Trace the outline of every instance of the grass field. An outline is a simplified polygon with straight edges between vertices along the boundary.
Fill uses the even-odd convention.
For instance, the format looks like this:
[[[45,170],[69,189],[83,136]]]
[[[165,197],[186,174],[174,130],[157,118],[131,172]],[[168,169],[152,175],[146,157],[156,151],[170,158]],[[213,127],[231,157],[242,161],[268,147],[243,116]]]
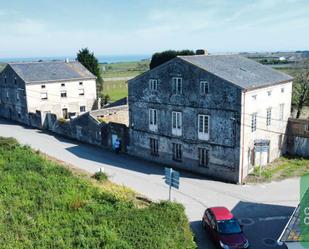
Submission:
[[[169,248],[196,248],[190,228],[182,205],[174,203],[164,202],[160,203],[138,202],[133,191],[111,183],[103,177],[103,182],[99,182],[86,175],[66,168],[55,161],[51,161],[45,156],[38,152],[34,152],[28,147],[19,145],[14,139],[8,139],[0,138],[0,249],[32,249],[55,248],[59,249],[76,248],[136,249]]]
[[[108,94],[110,97],[112,102],[116,101],[120,99],[128,96],[128,90],[126,81],[122,80],[118,81],[104,81],[104,91],[103,89],[104,94]]]
[[[102,72],[102,76],[103,78],[122,77],[134,77],[148,70],[150,61],[148,60],[142,60],[144,61],[130,62],[111,63],[109,64],[100,64],[100,65]]]
[[[282,180],[288,178],[295,177],[299,177],[309,172],[309,159],[302,158],[288,157],[281,157],[270,164],[265,168],[263,170],[260,177],[259,171],[259,167],[256,167],[253,173],[248,176],[247,181],[248,183],[265,182],[269,182],[275,180]]]

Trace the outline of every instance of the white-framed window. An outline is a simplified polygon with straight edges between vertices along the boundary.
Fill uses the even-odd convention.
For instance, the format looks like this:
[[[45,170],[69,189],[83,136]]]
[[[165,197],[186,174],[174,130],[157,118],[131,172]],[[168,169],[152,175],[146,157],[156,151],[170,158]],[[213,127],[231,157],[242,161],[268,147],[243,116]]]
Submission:
[[[16,94],[16,100],[19,101],[20,100],[18,91]]]
[[[66,98],[67,96],[67,91],[65,90],[63,90],[60,92],[61,98]]]
[[[198,139],[203,140],[209,140],[209,130],[210,116],[208,115],[198,115]]]
[[[157,131],[158,127],[158,110],[154,109],[149,109],[149,129],[152,131]]]
[[[9,93],[7,89],[6,93],[6,97],[8,100],[9,96]]]
[[[273,108],[267,108],[266,113],[267,114],[266,117],[266,126],[270,126],[271,124],[272,109]]]
[[[178,143],[173,143],[172,146],[173,146],[172,151],[173,149],[173,160],[177,161],[181,161],[182,159],[182,145]]]
[[[79,82],[79,85],[82,86],[83,84],[83,82]]]
[[[42,92],[41,95],[41,100],[47,100],[48,99],[48,95],[47,92]]]
[[[279,105],[279,120],[282,121],[283,121],[284,117],[284,103],[283,103]]]
[[[46,85],[41,85],[41,89],[45,89],[46,87]]]
[[[173,94],[182,94],[182,78],[180,77],[173,77],[172,80]]]
[[[257,128],[257,113],[253,113],[252,115],[251,113],[251,132],[255,132]]]
[[[86,106],[80,106],[80,113],[86,112]]]
[[[159,154],[159,150],[158,139],[150,138],[150,151],[151,155],[158,156]]]
[[[79,96],[84,96],[85,94],[85,92],[83,88],[80,88],[79,90],[78,88]]]
[[[286,88],[281,88],[281,93],[284,93],[285,89]]]
[[[209,92],[209,83],[206,81],[200,81],[200,93],[203,94],[208,94]]]
[[[268,92],[267,90],[267,95],[270,96],[271,96],[272,92],[270,89]]]
[[[252,94],[252,99],[255,100],[257,99],[257,95],[255,93],[253,96]]]
[[[156,79],[150,79],[149,82],[149,89],[153,91],[156,91],[158,88],[158,80]]]
[[[209,150],[205,148],[198,148],[199,165],[199,166],[204,167],[208,167],[209,163]]]
[[[65,87],[65,83],[61,83],[61,87]]]
[[[182,113],[180,112],[172,112],[172,134],[177,136],[181,136],[182,134]]]

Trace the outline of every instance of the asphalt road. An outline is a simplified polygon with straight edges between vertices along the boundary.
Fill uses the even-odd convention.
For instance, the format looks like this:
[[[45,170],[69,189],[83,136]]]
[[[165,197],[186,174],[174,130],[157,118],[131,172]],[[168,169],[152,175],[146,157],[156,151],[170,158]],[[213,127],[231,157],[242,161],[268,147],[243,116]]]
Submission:
[[[180,189],[172,191],[172,199],[184,205],[199,247],[209,249],[213,247],[206,234],[202,229],[200,220],[206,207],[217,206],[225,206],[231,209],[244,226],[244,231],[251,243],[251,249],[281,248],[274,244],[299,201],[299,179],[289,179],[284,181],[255,185],[235,185],[211,180],[197,175],[181,172]],[[112,152],[64,138],[26,127],[0,119],[0,136],[16,138],[20,143],[28,145],[60,160],[64,161],[88,172],[93,173],[103,168],[113,182],[127,186],[154,200],[166,200],[168,196],[168,188],[164,183],[163,177],[164,171],[163,166],[142,160],[126,155],[117,155]]]

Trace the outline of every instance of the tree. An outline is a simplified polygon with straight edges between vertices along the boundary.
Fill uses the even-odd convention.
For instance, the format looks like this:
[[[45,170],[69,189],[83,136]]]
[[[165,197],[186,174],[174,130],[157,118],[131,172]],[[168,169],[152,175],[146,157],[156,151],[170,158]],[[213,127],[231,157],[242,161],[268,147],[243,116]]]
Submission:
[[[152,69],[180,55],[192,55],[196,54],[192,51],[190,50],[183,50],[179,51],[171,50],[166,50],[168,51],[158,52],[154,54],[153,55],[150,64],[150,69]]]
[[[299,118],[301,114],[302,110],[304,106],[309,105],[309,60],[305,60],[301,65],[298,66],[300,67],[299,71],[296,75],[294,83],[293,96],[293,103],[296,107],[297,113],[295,118]]]
[[[97,96],[100,97],[101,97],[103,88],[103,81],[99,64],[97,58],[95,57],[93,52],[90,52],[88,48],[82,48],[77,54],[77,60],[84,66],[93,74],[97,77],[96,87],[97,89]]]

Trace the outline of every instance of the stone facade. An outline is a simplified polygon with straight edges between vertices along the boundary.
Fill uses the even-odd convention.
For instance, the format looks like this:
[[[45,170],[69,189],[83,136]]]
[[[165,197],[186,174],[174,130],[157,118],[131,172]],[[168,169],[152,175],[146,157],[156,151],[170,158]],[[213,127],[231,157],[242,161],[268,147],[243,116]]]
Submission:
[[[177,168],[194,172],[231,182],[241,183],[249,172],[247,149],[253,145],[254,154],[254,143],[258,140],[264,139],[270,141],[269,148],[268,162],[280,156],[285,142],[285,137],[280,137],[283,146],[279,147],[279,135],[285,133],[287,120],[290,114],[292,78],[272,70],[257,63],[235,57],[232,61],[244,65],[231,65],[232,69],[226,68],[219,64],[224,59],[216,57],[213,65],[209,64],[211,69],[217,72],[222,71],[222,77],[210,72],[201,66],[203,57],[197,57],[198,65],[186,61],[186,56],[176,58],[129,81],[128,90],[130,142],[129,153],[133,155]],[[257,113],[259,122],[266,122],[266,108],[272,107],[272,114],[271,119],[279,119],[280,103],[284,103],[283,119],[278,127],[278,122],[272,121],[272,125],[265,128],[258,123],[258,132],[251,132],[251,113]],[[205,124],[203,120],[201,125],[201,115],[207,116],[207,134],[201,134],[200,127]],[[175,90],[176,78],[180,78],[182,82],[182,91]],[[177,132],[173,123],[172,118],[180,119],[181,127]],[[257,101],[252,102],[252,95],[258,95]],[[260,87],[254,87],[254,81],[259,82]],[[243,81],[239,84],[235,83],[234,79]],[[273,96],[267,96],[269,91],[272,91]],[[182,113],[176,117],[174,112]],[[251,83],[245,80],[253,78]],[[254,73],[248,72],[250,68]],[[224,76],[231,80],[225,80]],[[260,116],[265,117],[262,121]],[[247,65],[248,71],[244,69]],[[205,81],[207,86],[205,91]],[[282,88],[286,89],[282,92]]]
[[[288,144],[287,142],[288,147],[287,150],[289,154],[294,155],[305,157],[309,157],[309,119],[294,119],[290,118],[288,122]]]
[[[241,92],[240,88],[225,81],[194,66],[176,59],[171,62],[157,68],[129,82],[130,147],[129,153],[134,155],[179,168],[200,173],[233,182],[238,182],[239,170],[240,134]],[[198,138],[198,115],[209,115],[209,140],[205,141]],[[172,135],[172,111],[182,113],[182,136]],[[149,109],[158,109],[158,130],[152,132],[149,128]],[[182,94],[173,94],[172,87],[172,77],[182,77]],[[182,160],[173,160],[173,143],[181,144]],[[151,155],[150,148],[150,138],[158,139],[159,155]],[[199,149],[205,149],[209,152],[207,165],[200,165],[199,154]],[[208,81],[210,90],[206,94],[200,92],[200,81]],[[149,90],[149,79],[158,79],[157,90]]]

